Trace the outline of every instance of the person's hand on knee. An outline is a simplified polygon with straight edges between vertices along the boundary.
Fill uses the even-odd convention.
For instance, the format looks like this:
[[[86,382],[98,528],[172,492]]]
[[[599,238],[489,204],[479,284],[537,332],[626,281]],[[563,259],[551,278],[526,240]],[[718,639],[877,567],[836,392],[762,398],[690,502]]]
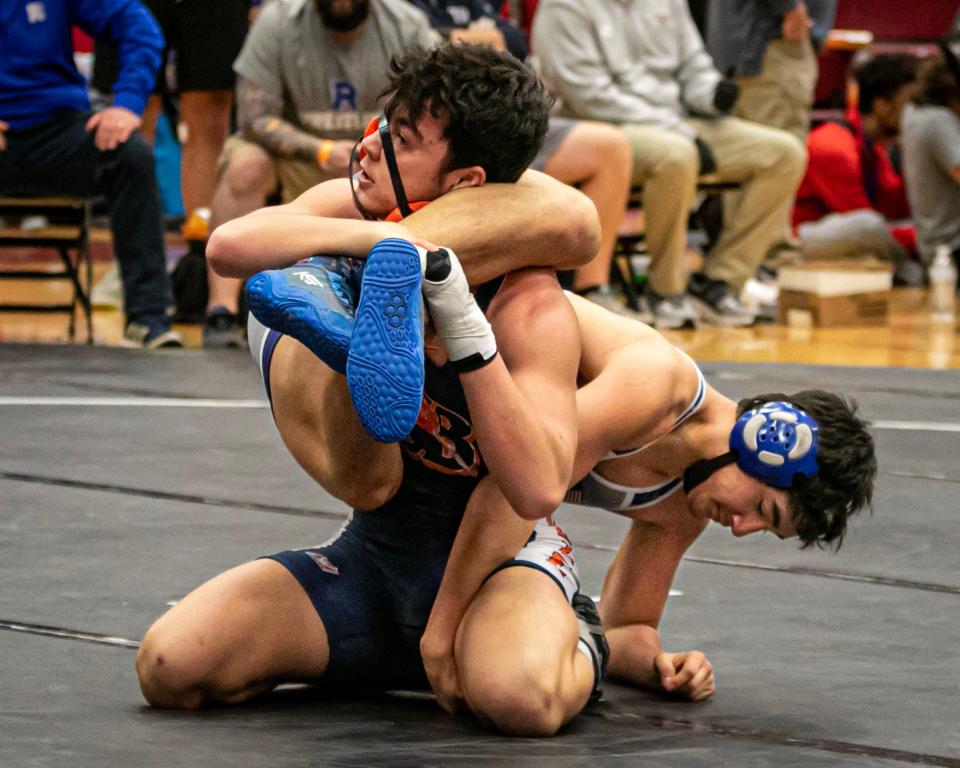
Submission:
[[[141,118],[130,110],[123,107],[115,106],[106,108],[94,114],[87,122],[85,128],[88,132],[95,131],[95,145],[102,151],[109,151],[126,142],[130,137],[141,125]]]
[[[420,642],[420,652],[429,682],[440,706],[449,714],[456,714],[464,710],[465,702],[456,663],[453,643],[445,641],[435,633],[430,632],[429,625]]]

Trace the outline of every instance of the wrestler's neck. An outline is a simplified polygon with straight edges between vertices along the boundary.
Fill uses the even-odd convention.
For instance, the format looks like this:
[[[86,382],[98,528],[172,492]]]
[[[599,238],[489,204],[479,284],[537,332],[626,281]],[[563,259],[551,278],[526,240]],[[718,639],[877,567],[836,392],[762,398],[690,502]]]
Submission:
[[[729,438],[731,430],[736,421],[736,404],[709,387],[703,407],[675,432],[683,446],[678,457],[684,465],[681,469],[693,462],[702,459],[709,459],[726,453],[729,449]]]

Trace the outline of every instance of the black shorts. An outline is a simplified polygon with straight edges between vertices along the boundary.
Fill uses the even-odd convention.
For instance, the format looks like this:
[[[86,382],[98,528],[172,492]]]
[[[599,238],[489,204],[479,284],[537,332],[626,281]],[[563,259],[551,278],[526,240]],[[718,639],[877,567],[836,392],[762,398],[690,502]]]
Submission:
[[[247,33],[249,0],[142,0],[161,26],[166,42],[166,52],[175,51],[176,90],[181,92],[233,90],[235,77],[232,66],[241,49]],[[119,71],[117,51],[113,46],[98,41],[95,45],[93,85],[101,93],[111,93]],[[161,66],[154,92],[167,90],[165,67]]]

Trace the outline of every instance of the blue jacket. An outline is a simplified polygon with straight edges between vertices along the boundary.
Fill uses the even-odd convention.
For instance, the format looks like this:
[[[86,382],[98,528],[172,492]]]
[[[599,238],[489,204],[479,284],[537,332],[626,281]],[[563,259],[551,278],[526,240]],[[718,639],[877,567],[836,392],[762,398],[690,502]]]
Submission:
[[[44,122],[62,113],[89,110],[86,82],[75,66],[73,58],[72,26],[76,25],[92,37],[102,37],[112,40],[119,50],[120,70],[114,89],[114,105],[125,107],[140,116],[153,89],[164,46],[163,36],[154,18],[137,0],[0,0],[0,119],[9,124],[12,130],[22,130]]]

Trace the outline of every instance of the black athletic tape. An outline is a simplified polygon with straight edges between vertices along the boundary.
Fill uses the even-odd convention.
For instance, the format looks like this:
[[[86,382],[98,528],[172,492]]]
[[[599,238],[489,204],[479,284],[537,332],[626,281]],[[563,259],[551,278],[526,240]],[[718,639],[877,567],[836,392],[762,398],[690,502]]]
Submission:
[[[497,357],[498,353],[496,352],[489,358],[485,358],[479,353],[475,353],[465,358],[455,361],[451,360],[449,364],[459,373],[466,373],[478,370],[492,362]]]

